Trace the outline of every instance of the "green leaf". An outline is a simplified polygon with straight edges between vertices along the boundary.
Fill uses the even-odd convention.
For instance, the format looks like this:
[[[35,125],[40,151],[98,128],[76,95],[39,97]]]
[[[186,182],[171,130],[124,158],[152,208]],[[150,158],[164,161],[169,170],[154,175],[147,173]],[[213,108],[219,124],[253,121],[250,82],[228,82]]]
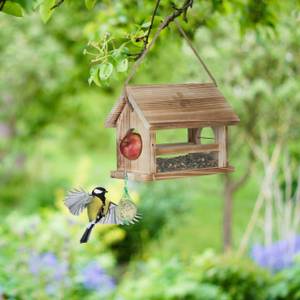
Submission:
[[[93,9],[97,1],[98,0],[85,0],[85,2],[86,8],[90,10],[91,9]]]
[[[149,22],[145,22],[140,26],[143,28],[149,28],[151,24],[150,20]]]
[[[91,83],[94,82],[97,86],[101,86],[101,83],[99,79],[99,70],[101,65],[99,65],[92,67],[90,70],[90,76],[88,80],[89,85],[93,84]]]
[[[100,79],[103,80],[103,81],[108,79],[111,75],[113,71],[113,65],[110,63],[104,63],[100,65]]]
[[[44,23],[47,23],[48,21],[51,17],[54,11],[55,10],[51,8],[55,5],[56,1],[54,0],[44,0],[41,4],[39,9],[41,17]]]
[[[117,72],[126,72],[128,68],[128,59],[126,58],[122,60],[117,64]]]
[[[24,10],[28,12],[33,10],[34,6],[34,4],[35,0],[14,0],[12,1],[20,5]]]
[[[132,34],[131,33],[130,39],[131,37],[131,41],[133,44],[134,45],[138,47],[142,47],[144,45],[143,38],[141,38],[145,36],[145,31],[141,30],[139,30],[137,31]]]
[[[3,8],[3,12],[4,12],[11,15],[18,17],[22,17],[24,15],[24,11],[21,5],[17,3],[11,1],[7,1],[4,6]]]

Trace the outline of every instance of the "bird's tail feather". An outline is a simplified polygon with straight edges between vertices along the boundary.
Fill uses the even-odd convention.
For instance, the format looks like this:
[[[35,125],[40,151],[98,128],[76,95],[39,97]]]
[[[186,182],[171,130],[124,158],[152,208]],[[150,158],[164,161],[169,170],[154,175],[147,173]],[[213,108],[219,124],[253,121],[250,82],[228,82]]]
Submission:
[[[88,241],[92,230],[95,225],[94,223],[91,223],[86,229],[80,240],[80,243],[87,243]]]

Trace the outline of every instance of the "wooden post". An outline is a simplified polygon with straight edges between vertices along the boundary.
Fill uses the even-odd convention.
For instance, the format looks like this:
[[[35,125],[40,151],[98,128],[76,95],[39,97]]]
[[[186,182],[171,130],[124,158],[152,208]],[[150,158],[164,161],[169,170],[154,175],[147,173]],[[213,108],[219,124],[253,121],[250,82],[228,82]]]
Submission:
[[[227,140],[228,142],[227,135],[228,135],[226,126],[221,126],[219,127],[214,127],[213,129],[215,134],[216,142],[217,143],[219,144],[218,163],[218,167],[226,167],[228,166],[227,155]]]
[[[150,141],[150,152],[149,150],[150,156],[150,170],[151,174],[155,174],[156,172],[156,132],[155,130],[151,130],[149,131]]]
[[[188,128],[188,141],[189,143],[200,144],[201,140],[200,137],[201,129],[203,128]]]

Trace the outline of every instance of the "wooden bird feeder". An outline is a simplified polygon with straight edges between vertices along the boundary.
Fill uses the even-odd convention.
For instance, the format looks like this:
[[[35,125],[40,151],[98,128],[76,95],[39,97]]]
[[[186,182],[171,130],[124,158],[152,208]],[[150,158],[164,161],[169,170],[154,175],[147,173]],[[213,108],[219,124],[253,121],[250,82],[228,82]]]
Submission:
[[[212,83],[152,85],[128,85],[130,81],[146,54],[155,42],[164,26],[163,22],[149,45],[134,65],[125,83],[124,91],[107,118],[105,126],[109,128],[116,128],[117,142],[117,170],[111,172],[111,177],[123,179],[127,174],[129,179],[140,181],[146,181],[233,172],[234,168],[228,164],[228,147],[227,130],[229,125],[237,124],[240,120],[217,87],[216,81],[187,36],[177,20],[174,21],[179,31],[212,81]],[[171,143],[156,144],[157,132],[162,130],[179,129],[186,129],[186,139],[181,143]],[[205,127],[211,127],[213,134],[213,142],[209,144],[202,143],[201,133]],[[136,131],[134,137],[130,130]]]
[[[124,93],[116,103],[106,121],[106,127],[116,128],[117,136],[117,170],[111,172],[111,177],[123,179],[127,172],[129,180],[146,181],[223,173],[231,172],[235,169],[228,164],[228,147],[227,130],[229,125],[237,124],[240,120],[214,83],[206,83],[202,84],[179,84],[157,85],[125,85]],[[140,156],[133,160],[128,159],[120,152],[120,144],[131,128],[140,134],[142,141],[142,148]],[[179,128],[186,128],[186,140],[180,143],[156,144],[157,131]],[[206,127],[212,128],[214,135],[213,143],[207,144],[201,144],[201,130]]]

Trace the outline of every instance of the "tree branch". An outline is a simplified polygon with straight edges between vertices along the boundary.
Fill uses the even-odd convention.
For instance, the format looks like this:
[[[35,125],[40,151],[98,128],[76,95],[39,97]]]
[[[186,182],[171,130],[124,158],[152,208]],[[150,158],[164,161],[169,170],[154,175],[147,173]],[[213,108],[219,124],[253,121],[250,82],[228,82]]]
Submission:
[[[241,186],[245,184],[249,177],[250,176],[253,163],[254,162],[250,160],[247,165],[245,173],[239,178],[240,179],[231,183],[231,188],[233,192],[237,191]]]
[[[64,0],[59,0],[55,5],[51,7],[51,10],[58,8],[59,6],[63,4]]]
[[[183,14],[185,21],[187,21],[187,17],[186,17],[188,9],[191,8],[192,8],[193,2],[193,0],[185,0],[185,1],[182,7],[178,8],[175,8],[175,11],[168,17],[168,21],[165,24],[163,28],[167,27],[169,24],[171,22],[178,17]]]
[[[149,39],[151,31],[153,27],[154,20],[161,0],[157,0],[153,13],[151,19],[151,23],[148,30],[147,34],[144,41],[144,48],[146,48],[148,44]]]
[[[183,14],[185,22],[186,20],[187,22],[187,13],[188,9],[192,7],[193,3],[193,0],[185,0],[184,4],[179,8],[173,6],[174,10],[174,12],[165,18],[162,24],[163,25],[159,27],[159,31],[161,31],[165,28],[173,21],[178,17]],[[151,31],[153,27],[154,20],[161,0],[157,0],[151,19],[151,23],[150,25],[147,33],[144,40],[144,47],[140,54],[139,54],[138,58],[143,55],[143,53],[147,48]]]
[[[6,2],[6,0],[0,0],[0,11],[2,11]]]
[[[177,9],[171,14],[166,17],[165,18],[158,28],[152,39],[150,43],[143,48],[143,49],[138,56],[124,84],[126,86],[134,75],[138,67],[150,49],[154,44],[162,30],[166,28],[169,24],[182,14],[187,12],[186,11],[193,5],[193,0],[185,0],[185,1],[182,7]]]

